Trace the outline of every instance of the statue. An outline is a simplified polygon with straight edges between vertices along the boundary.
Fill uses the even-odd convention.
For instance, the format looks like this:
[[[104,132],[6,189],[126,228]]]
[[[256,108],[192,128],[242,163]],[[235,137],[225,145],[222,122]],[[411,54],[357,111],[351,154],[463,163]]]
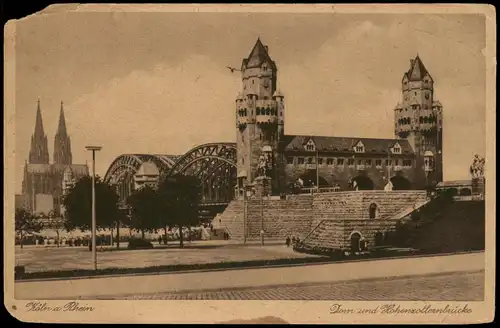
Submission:
[[[484,171],[485,159],[476,154],[474,157],[473,163],[470,167],[470,175],[471,173],[473,179],[482,178],[484,175]]]
[[[271,153],[269,152],[265,152],[260,155],[257,170],[257,176],[262,177],[269,177],[269,174],[272,168],[272,162]]]

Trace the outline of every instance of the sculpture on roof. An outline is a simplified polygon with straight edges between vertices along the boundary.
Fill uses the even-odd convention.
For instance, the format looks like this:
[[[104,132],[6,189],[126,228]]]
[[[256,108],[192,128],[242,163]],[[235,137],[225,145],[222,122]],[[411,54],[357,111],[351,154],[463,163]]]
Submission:
[[[484,169],[485,161],[484,157],[480,157],[477,153],[474,157],[473,163],[470,167],[470,172],[471,174],[473,179],[482,178],[484,177]]]

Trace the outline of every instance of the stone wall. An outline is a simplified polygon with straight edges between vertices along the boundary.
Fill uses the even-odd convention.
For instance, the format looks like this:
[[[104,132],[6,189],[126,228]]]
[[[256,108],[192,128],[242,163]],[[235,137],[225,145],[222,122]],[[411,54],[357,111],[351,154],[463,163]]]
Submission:
[[[359,191],[357,192],[338,192],[319,194],[314,194],[313,208],[315,220],[328,219],[369,219],[369,209],[371,204],[375,204],[377,209],[376,214],[376,218],[384,219],[389,218],[401,211],[409,207],[425,202],[427,198],[427,191]]]
[[[264,230],[266,239],[283,240],[288,236],[297,236],[302,240],[311,233],[308,240],[318,239],[333,245],[348,245],[349,234],[356,229],[369,241],[374,238],[376,231],[391,229],[395,224],[394,215],[410,208],[417,207],[427,200],[426,191],[359,191],[357,192],[338,192],[319,194],[292,195],[284,199],[254,199],[245,201],[239,200],[233,200],[219,218],[221,227],[226,228],[233,240],[243,240],[244,222],[246,222],[246,228],[247,240],[260,240],[260,230]],[[371,204],[377,204],[377,213],[374,219],[369,219],[369,208]],[[319,231],[312,231],[324,220],[328,220],[318,227]],[[338,221],[339,225],[328,221]]]

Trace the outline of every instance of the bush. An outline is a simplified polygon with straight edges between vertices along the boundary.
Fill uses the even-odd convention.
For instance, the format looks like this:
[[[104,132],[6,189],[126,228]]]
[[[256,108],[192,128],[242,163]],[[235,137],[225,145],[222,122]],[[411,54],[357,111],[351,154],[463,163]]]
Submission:
[[[17,279],[22,278],[25,274],[25,266],[15,266],[15,279]]]
[[[127,248],[130,249],[152,249],[153,247],[152,243],[149,241],[141,239],[136,239],[132,238],[131,240],[130,238]]]

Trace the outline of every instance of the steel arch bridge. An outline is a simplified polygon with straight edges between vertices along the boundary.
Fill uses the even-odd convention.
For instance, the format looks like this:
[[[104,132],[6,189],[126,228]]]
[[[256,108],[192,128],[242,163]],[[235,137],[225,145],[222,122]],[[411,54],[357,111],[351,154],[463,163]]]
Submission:
[[[201,182],[202,194],[203,200],[202,205],[206,206],[225,207],[234,195],[234,187],[236,183],[236,143],[208,143],[193,148],[185,154],[181,156],[165,155],[143,154],[124,154],[117,157],[110,165],[104,177],[104,181],[116,187],[121,204],[125,204],[127,197],[132,193],[134,185],[134,176],[144,162],[152,162],[158,167],[160,174],[160,181],[169,176],[176,174],[192,175],[198,177]]]

